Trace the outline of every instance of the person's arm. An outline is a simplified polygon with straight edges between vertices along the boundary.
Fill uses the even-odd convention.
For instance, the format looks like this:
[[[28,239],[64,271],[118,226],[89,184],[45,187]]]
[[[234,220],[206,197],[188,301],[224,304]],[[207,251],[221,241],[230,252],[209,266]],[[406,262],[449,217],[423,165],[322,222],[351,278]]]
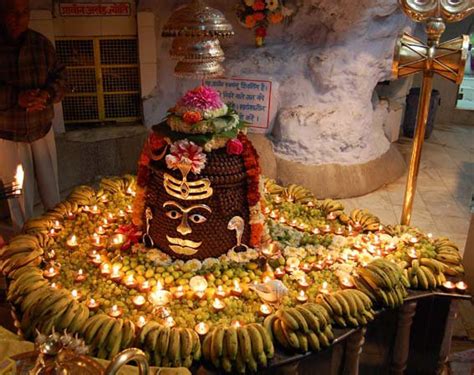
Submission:
[[[56,103],[60,102],[63,98],[66,91],[66,69],[64,65],[60,64],[57,58],[56,52],[51,42],[50,43],[48,39],[47,44],[48,72],[48,78],[44,89],[49,95],[49,99],[52,103]]]

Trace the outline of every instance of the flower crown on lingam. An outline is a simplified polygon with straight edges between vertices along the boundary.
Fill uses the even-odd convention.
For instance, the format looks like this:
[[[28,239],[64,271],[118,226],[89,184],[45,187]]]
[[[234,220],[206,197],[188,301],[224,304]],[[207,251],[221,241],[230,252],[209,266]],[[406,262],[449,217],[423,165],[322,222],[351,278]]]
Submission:
[[[194,212],[201,210],[204,216],[201,221],[211,220],[208,215],[224,215],[221,207],[217,212],[215,207],[228,200],[220,196],[226,193],[225,185],[228,178],[232,178],[225,164],[215,164],[220,156],[214,156],[214,150],[220,149],[225,151],[216,151],[220,155],[239,156],[245,172],[246,186],[244,196],[245,205],[248,209],[247,217],[249,230],[246,235],[250,237],[248,244],[254,247],[259,246],[264,232],[264,218],[261,211],[260,200],[261,195],[260,172],[257,153],[245,134],[246,126],[234,109],[222,102],[219,93],[210,87],[201,86],[187,92],[168,113],[166,121],[156,126],[146,142],[140,158],[137,180],[137,193],[134,205],[133,222],[143,227],[146,207],[154,207],[158,217],[176,219],[170,212],[180,217],[181,223],[176,229],[175,237],[167,236],[177,243],[176,234],[180,235],[180,252],[170,247],[177,255],[190,256],[192,251],[181,251],[185,245],[202,243],[197,241],[198,233],[190,235],[192,226],[198,223],[196,218],[203,215]],[[162,194],[149,186],[157,169],[162,173]],[[158,236],[150,223],[152,219],[147,218],[146,227],[151,230],[151,238]],[[161,200],[157,194],[169,196],[180,201]],[[217,168],[224,171],[223,176],[214,175]],[[191,202],[206,200],[205,204]],[[171,171],[179,171],[181,176],[177,175]],[[184,205],[178,201],[189,202]],[[162,212],[167,209],[172,211]],[[156,199],[160,201],[158,205]]]

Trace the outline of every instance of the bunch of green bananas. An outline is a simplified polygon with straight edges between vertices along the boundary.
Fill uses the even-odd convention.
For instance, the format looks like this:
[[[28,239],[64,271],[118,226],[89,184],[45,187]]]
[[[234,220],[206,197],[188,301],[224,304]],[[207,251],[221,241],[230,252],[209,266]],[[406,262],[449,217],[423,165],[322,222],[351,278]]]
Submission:
[[[252,323],[244,326],[232,327],[220,325],[207,334],[202,345],[203,357],[217,368],[221,368],[228,373],[245,373],[246,371],[257,372],[258,368],[262,368],[267,367],[268,360],[274,357],[274,347],[270,333],[260,323]]]
[[[314,195],[307,189],[299,185],[291,184],[286,187],[282,193],[283,198],[284,198],[289,202],[302,203],[306,203],[314,199]]]
[[[61,202],[52,209],[43,215],[43,217],[46,217],[51,220],[63,220],[65,216],[69,213],[71,213],[75,214],[78,212],[79,208],[77,202],[70,200],[66,200]]]
[[[176,327],[172,328],[165,326],[153,321],[146,323],[142,329],[138,338],[140,346],[148,353],[151,363],[156,366],[171,367],[191,367],[194,361],[199,361],[201,357],[201,343],[198,335],[194,330],[187,328],[180,328]]]
[[[339,201],[337,201],[330,199],[324,199],[326,200],[318,201],[316,206],[320,209],[327,215],[331,213],[337,217],[339,217],[344,214],[344,208],[343,204]]]
[[[364,267],[362,266],[356,269],[357,274],[353,279],[356,288],[360,290],[370,297],[373,302],[378,304],[383,307],[394,308],[403,304],[403,300],[407,294],[405,287],[408,283],[402,270],[399,265],[389,260],[380,258],[373,261]]]
[[[111,359],[122,350],[133,345],[135,338],[135,326],[129,319],[118,319],[110,317],[106,314],[101,313],[95,315],[87,320],[86,324],[84,324],[81,330],[81,334],[90,350],[90,354],[103,359]]]
[[[460,254],[457,246],[447,238],[443,237],[435,240],[434,242],[436,254],[435,259],[442,263],[446,266],[443,272],[451,276],[460,276],[464,274],[464,269],[462,265],[462,258]]]
[[[432,290],[443,284],[446,280],[444,273],[448,267],[444,263],[432,258],[412,259],[411,265],[404,269],[404,272],[407,276],[410,282],[410,286],[415,289]]]
[[[376,216],[371,213],[367,210],[358,209],[352,210],[349,216],[344,214],[339,216],[339,219],[346,224],[357,225],[357,224],[361,225],[362,229],[365,231],[375,231],[379,229],[380,223],[380,219]]]
[[[0,270],[4,275],[8,275],[13,271],[22,267],[28,266],[38,266],[41,262],[41,257],[44,252],[39,240],[41,237],[41,242],[48,241],[42,236],[38,236],[27,234],[22,234],[13,238],[9,244],[0,249]]]
[[[361,325],[365,325],[374,319],[374,312],[372,308],[372,301],[367,295],[360,291],[355,289],[345,289],[329,294],[319,294],[317,297],[317,302],[323,306],[328,311],[329,315],[337,325],[345,328],[346,326],[355,327]]]
[[[269,315],[264,321],[264,325],[267,330],[272,333],[274,339],[285,349],[289,351],[295,351],[304,353],[310,351],[318,351],[329,346],[334,337],[328,311],[320,305],[315,303],[307,303],[293,308],[284,307],[277,310],[275,314]]]
[[[278,185],[274,179],[270,179],[265,177],[261,177],[263,178],[264,191],[269,194],[274,195],[280,195],[283,193],[284,189],[282,186]]]
[[[67,199],[78,204],[79,205],[90,205],[94,203],[95,201],[96,194],[95,190],[91,187],[86,185],[81,185],[76,187],[75,187],[68,197]]]
[[[100,188],[106,192],[113,194],[119,193],[120,192],[124,193],[130,188],[134,188],[136,185],[136,180],[135,176],[129,175],[125,175],[121,177],[115,177],[103,178],[100,182]]]
[[[396,236],[400,237],[401,236],[405,233],[409,232],[411,228],[410,226],[399,224],[395,224],[397,225],[388,225],[384,227],[384,230],[385,232],[393,237]]]

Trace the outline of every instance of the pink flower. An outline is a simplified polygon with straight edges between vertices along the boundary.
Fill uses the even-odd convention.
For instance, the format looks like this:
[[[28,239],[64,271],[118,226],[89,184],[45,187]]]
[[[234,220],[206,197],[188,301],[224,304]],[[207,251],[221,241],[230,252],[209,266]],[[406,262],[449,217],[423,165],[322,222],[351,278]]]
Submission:
[[[210,87],[204,86],[200,86],[192,90],[188,91],[180,100],[178,103],[178,106],[188,107],[197,109],[202,110],[212,110],[220,108],[223,106],[223,103],[218,92]]]
[[[228,154],[233,155],[240,155],[243,151],[243,145],[241,141],[237,139],[231,139],[227,142],[226,146],[226,150]]]
[[[127,224],[129,225],[120,225],[118,229],[114,232],[119,233],[120,233],[124,235],[126,239],[121,248],[122,251],[125,251],[131,248],[133,244],[134,244],[138,243],[141,238],[143,233],[142,232],[139,228],[132,224]]]
[[[179,168],[179,164],[185,164],[191,166],[191,173],[199,174],[204,167],[206,162],[206,156],[203,151],[201,147],[186,139],[184,139],[173,143],[170,148],[170,153],[166,157],[166,161],[168,168],[175,170]]]

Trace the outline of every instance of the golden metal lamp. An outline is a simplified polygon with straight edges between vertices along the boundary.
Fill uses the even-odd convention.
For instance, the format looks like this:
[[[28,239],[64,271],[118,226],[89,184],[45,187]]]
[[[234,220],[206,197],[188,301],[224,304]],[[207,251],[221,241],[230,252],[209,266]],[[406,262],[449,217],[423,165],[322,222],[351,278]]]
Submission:
[[[417,114],[416,127],[405,193],[401,218],[401,223],[406,225],[410,223],[416,185],[429,110],[431,96],[433,76],[437,74],[457,84],[461,83],[464,73],[464,69],[467,57],[469,42],[468,36],[464,35],[440,44],[440,38],[445,29],[445,22],[455,22],[463,19],[474,12],[474,0],[398,0],[402,10],[413,20],[417,22],[426,22],[425,29],[427,36],[426,43],[406,33],[399,38],[395,48],[395,54],[392,71],[395,78],[404,77],[421,72],[423,73],[423,78]]]
[[[201,0],[193,0],[190,4],[177,8],[170,17],[163,28],[162,33],[162,37],[174,37],[170,52],[172,58],[179,60],[175,68],[175,75],[182,78],[187,78],[200,79],[221,76],[224,71],[221,63],[224,59],[224,54],[220,45],[219,38],[227,38],[233,36],[234,34],[231,24],[227,21],[222,12],[208,6]]]

